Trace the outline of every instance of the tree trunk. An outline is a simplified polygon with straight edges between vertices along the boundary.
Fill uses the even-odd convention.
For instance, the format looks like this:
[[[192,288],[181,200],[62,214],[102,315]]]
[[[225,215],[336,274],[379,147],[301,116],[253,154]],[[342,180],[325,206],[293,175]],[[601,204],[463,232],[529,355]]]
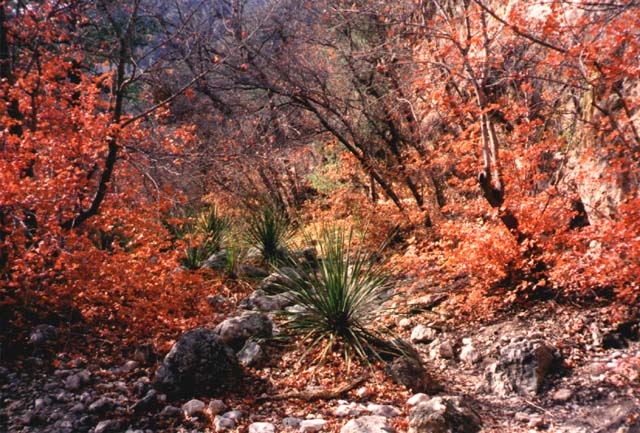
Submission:
[[[7,18],[5,10],[5,2],[0,3],[0,78],[8,83],[10,89],[14,82],[12,66],[12,61],[7,31]],[[23,117],[19,109],[18,101],[14,98],[10,98],[6,93],[4,100],[7,101],[7,113],[14,122],[9,129],[10,134],[18,136],[22,136],[22,121]]]

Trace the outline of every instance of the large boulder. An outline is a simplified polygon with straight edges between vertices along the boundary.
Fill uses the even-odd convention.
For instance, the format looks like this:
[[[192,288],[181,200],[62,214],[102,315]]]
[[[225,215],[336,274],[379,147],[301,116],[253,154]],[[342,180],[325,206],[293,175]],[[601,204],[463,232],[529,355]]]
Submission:
[[[233,350],[225,344],[221,337],[211,330],[202,328],[198,328],[187,332],[181,336],[168,353],[160,367],[156,372],[155,383],[159,389],[171,395],[178,395],[208,393],[217,393],[230,387],[237,382],[241,374],[241,370]]]
[[[387,367],[386,372],[392,379],[396,383],[403,385],[413,392],[418,393],[435,394],[441,391],[442,387],[438,381],[429,373],[418,359],[410,356],[401,356],[392,361]]]
[[[483,388],[500,396],[515,394],[534,396],[541,391],[544,380],[559,362],[560,358],[556,351],[550,346],[540,339],[521,339],[510,343],[500,349],[499,359],[486,367]]]
[[[389,424],[387,418],[382,416],[370,415],[369,416],[365,416],[355,419],[353,419],[348,422],[341,428],[340,433],[394,433],[395,431]]]
[[[481,420],[477,413],[460,397],[448,396],[435,397],[428,401],[419,404],[412,409],[409,415],[409,433],[475,433],[479,431],[481,427]]]
[[[218,324],[214,330],[221,338],[223,342],[236,350],[240,350],[248,339],[253,337],[262,338],[270,338],[273,334],[273,324],[270,318],[264,314],[254,313],[245,313],[239,316],[230,318]]]

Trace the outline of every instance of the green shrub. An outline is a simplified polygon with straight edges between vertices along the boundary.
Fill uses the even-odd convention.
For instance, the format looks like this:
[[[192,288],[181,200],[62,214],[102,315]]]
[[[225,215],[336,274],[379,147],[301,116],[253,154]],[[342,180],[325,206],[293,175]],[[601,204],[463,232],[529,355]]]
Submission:
[[[179,211],[176,217],[163,219],[163,223],[167,228],[175,240],[181,239],[186,241],[186,246],[184,252],[184,256],[180,259],[180,263],[185,267],[192,270],[199,269],[208,258],[216,252],[220,251],[226,239],[230,226],[230,220],[225,216],[220,213],[217,207],[213,206],[203,210],[196,214],[191,211]]]
[[[221,214],[216,206],[212,206],[200,212],[196,219],[195,226],[196,231],[203,235],[208,246],[212,250],[212,254],[220,250],[224,242],[230,227],[230,222],[229,218]]]
[[[239,272],[239,268],[242,261],[244,257],[245,252],[237,242],[235,242],[228,245],[226,249],[226,259],[225,272],[229,278],[236,278]]]
[[[319,355],[320,360],[338,343],[343,347],[345,358],[350,361],[353,355],[368,362],[372,357],[379,359],[388,346],[384,344],[384,337],[388,335],[388,331],[378,324],[384,308],[383,303],[389,296],[389,275],[382,268],[378,259],[379,251],[367,251],[356,244],[352,229],[347,230],[336,227],[323,229],[319,235],[318,244],[320,260],[318,270],[309,272],[302,266],[278,271],[283,278],[282,289],[288,292],[292,302],[302,307],[299,312],[283,312],[287,318],[285,329],[291,334],[300,335],[312,342],[308,350],[325,343],[325,348]]]
[[[219,250],[217,246],[205,240],[201,242],[193,242],[188,239],[185,251],[185,255],[180,259],[180,263],[186,268],[192,270],[200,269],[206,260],[213,254]]]
[[[260,251],[263,258],[266,262],[274,266],[281,264],[287,261],[287,247],[293,233],[289,219],[284,213],[275,207],[271,206],[267,206],[260,211],[255,213],[249,218],[247,232],[249,243]]]
[[[182,209],[174,209],[164,216],[160,221],[170,234],[172,242],[183,239],[189,234],[193,232],[193,211]]]

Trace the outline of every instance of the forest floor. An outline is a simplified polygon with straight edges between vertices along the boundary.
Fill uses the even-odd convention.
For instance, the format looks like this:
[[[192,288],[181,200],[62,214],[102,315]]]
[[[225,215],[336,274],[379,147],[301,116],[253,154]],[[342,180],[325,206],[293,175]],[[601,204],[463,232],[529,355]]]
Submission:
[[[446,293],[434,288],[431,293],[398,290],[402,315],[385,318],[400,336],[408,342],[416,326],[423,325],[435,331],[432,341],[415,344],[427,368],[444,389],[438,395],[463,396],[482,419],[481,432],[528,432],[535,431],[589,433],[628,433],[640,431],[640,346],[636,321],[620,327],[609,322],[603,308],[594,306],[560,305],[553,301],[540,302],[525,310],[501,314],[489,322],[481,323],[452,316]],[[280,431],[291,431],[286,426],[293,418],[326,420],[322,432],[338,432],[349,419],[380,410],[382,404],[391,417],[390,424],[398,432],[407,431],[409,408],[406,401],[414,394],[403,386],[393,383],[380,364],[374,365],[373,372],[354,363],[348,369],[338,356],[329,356],[322,367],[311,363],[300,343],[277,338],[263,342],[268,358],[258,369],[246,369],[241,384],[222,396],[195,395],[175,402],[161,396],[147,407],[136,407],[148,391],[162,353],[142,350],[129,352],[120,356],[103,356],[105,348],[101,340],[88,333],[75,333],[72,345],[55,345],[0,367],[0,432],[22,433],[33,432],[215,432],[214,416],[205,412],[193,417],[184,417],[181,408],[190,398],[198,398],[207,404],[214,399],[221,399],[229,410],[238,411],[233,431],[244,432],[253,422],[270,422]],[[561,360],[545,379],[542,388],[536,395],[502,394],[488,391],[485,384],[488,366],[500,358],[500,348],[512,342],[528,339],[544,341],[561,355]],[[333,399],[273,399],[276,395],[294,391],[310,392],[331,389],[351,382],[365,374],[368,379]],[[423,308],[419,299],[426,295],[440,303]],[[213,327],[212,318],[220,316],[203,317],[202,326]],[[225,300],[229,312],[241,297]]]

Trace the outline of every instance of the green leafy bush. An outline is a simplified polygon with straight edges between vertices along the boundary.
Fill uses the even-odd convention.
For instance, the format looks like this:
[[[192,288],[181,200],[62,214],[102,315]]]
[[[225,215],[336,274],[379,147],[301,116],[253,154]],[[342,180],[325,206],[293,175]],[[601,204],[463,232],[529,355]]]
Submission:
[[[338,343],[343,347],[345,359],[350,360],[354,354],[361,359],[367,361],[372,357],[380,359],[387,346],[383,342],[389,331],[379,325],[384,301],[389,298],[389,276],[377,259],[380,251],[367,251],[355,242],[353,230],[334,227],[322,229],[317,241],[320,257],[319,270],[309,272],[302,266],[280,270],[280,274],[283,278],[281,285],[293,302],[301,307],[299,312],[283,312],[288,318],[285,328],[290,334],[299,335],[312,341],[308,351],[321,344],[326,344],[318,359],[321,359]]]
[[[345,183],[335,179],[336,173],[340,173],[343,169],[336,153],[330,153],[325,155],[326,161],[312,172],[307,178],[313,187],[318,191],[324,194],[329,194],[345,186]]]
[[[266,262],[274,266],[281,264],[287,261],[287,247],[293,233],[289,219],[282,211],[273,206],[267,206],[252,215],[248,222],[247,234],[249,243],[260,251],[263,258]]]

